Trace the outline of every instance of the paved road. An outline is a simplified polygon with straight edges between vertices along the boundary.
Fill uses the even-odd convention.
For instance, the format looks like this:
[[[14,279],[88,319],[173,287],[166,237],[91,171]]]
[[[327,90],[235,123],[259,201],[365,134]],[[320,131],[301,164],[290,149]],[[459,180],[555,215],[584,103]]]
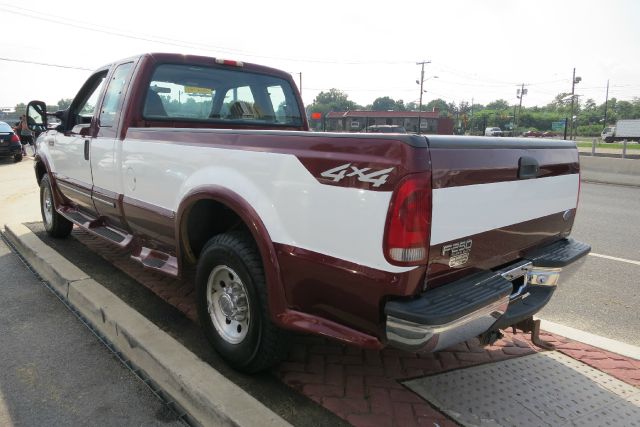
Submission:
[[[151,426],[175,426],[184,425],[170,409],[152,394],[150,390],[118,361],[99,341],[21,262],[0,239],[0,426],[89,425],[118,426],[128,425]]]
[[[540,313],[541,317],[562,324],[640,346],[640,265],[589,255],[585,262],[570,278],[563,280],[562,275],[559,287],[549,305]],[[572,234],[576,239],[590,243],[592,247],[592,254],[598,254],[640,262],[640,188],[588,183],[583,183],[578,213]]]

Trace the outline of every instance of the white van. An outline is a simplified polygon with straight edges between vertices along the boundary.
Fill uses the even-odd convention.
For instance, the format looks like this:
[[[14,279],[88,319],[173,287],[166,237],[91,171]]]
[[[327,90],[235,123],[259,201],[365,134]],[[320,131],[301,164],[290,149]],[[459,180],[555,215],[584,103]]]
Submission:
[[[503,136],[503,131],[498,127],[486,127],[484,135],[487,136]]]

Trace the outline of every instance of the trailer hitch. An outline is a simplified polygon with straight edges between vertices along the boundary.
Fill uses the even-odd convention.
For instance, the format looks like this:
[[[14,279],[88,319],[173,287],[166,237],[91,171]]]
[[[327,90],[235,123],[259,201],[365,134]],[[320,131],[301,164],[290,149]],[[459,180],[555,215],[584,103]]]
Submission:
[[[531,333],[531,340],[534,345],[541,348],[548,350],[555,350],[556,348],[553,344],[540,338],[539,334],[541,321],[538,319],[534,320],[532,316],[512,326],[513,335],[517,334],[517,329],[518,329],[525,333]]]

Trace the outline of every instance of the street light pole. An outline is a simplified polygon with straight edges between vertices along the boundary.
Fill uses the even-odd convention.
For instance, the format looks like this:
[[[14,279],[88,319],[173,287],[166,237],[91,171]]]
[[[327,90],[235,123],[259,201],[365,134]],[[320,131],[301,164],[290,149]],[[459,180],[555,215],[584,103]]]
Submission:
[[[432,61],[423,61],[421,62],[417,62],[416,65],[421,65],[420,89],[419,105],[418,118],[418,134],[421,134],[421,117],[422,107],[423,95],[424,73],[424,64],[428,64]]]

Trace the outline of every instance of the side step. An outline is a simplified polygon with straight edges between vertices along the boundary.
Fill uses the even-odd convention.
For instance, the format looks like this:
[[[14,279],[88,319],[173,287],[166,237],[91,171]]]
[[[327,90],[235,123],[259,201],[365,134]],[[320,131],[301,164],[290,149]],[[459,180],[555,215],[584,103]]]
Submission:
[[[178,277],[178,271],[177,258],[166,253],[143,247],[142,247],[138,253],[131,255],[131,259],[141,263],[146,268],[160,272],[174,277]]]
[[[94,218],[77,210],[66,208],[60,211],[60,213],[72,222],[86,230],[90,233],[101,237],[113,243],[121,248],[126,248],[131,243],[133,236],[113,228],[104,224],[102,220]]]

